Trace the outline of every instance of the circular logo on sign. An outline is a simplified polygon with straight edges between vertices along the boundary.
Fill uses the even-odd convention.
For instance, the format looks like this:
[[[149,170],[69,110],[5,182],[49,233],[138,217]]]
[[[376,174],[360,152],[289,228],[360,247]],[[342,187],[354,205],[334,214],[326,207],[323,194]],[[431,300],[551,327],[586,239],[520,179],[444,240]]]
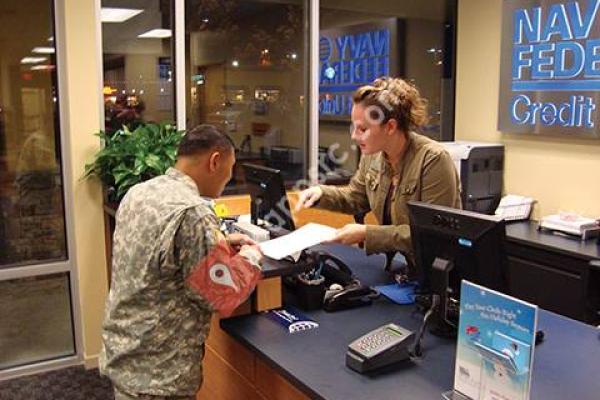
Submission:
[[[335,69],[329,66],[325,69],[324,74],[327,79],[333,79],[335,76]]]

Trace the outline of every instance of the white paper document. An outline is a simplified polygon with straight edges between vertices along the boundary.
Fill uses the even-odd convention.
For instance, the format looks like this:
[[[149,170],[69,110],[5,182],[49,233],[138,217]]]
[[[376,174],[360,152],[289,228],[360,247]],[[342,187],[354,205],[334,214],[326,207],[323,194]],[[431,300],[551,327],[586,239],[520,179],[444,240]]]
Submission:
[[[264,255],[273,259],[278,260],[299,252],[307,248],[334,238],[337,230],[331,227],[314,223],[310,223],[288,234],[275,239],[260,243],[259,246]]]

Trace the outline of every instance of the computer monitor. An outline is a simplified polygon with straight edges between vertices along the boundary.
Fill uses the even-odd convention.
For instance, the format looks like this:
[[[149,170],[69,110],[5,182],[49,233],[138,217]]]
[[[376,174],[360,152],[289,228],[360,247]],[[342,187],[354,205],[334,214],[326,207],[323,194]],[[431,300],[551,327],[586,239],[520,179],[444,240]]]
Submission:
[[[261,225],[261,220],[267,222],[271,227],[280,228],[290,231],[294,230],[295,226],[286,194],[282,176],[280,170],[252,164],[243,164],[246,182],[251,198],[251,222],[256,225]]]
[[[408,203],[411,235],[420,284],[423,292],[432,294],[434,299],[439,301],[437,308],[437,329],[441,335],[446,327],[447,333],[451,333],[453,326],[457,324],[460,295],[460,280],[465,279],[489,288],[503,292],[508,290],[506,272],[505,231],[504,221],[499,217],[420,202],[411,201]]]

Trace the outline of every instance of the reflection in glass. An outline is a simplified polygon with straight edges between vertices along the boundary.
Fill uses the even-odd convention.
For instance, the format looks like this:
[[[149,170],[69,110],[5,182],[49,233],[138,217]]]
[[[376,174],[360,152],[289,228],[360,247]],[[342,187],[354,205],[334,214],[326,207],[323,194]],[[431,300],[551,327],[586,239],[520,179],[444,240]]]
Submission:
[[[203,123],[215,124],[231,136],[237,147],[237,161],[232,180],[226,189],[226,193],[245,192],[242,163],[252,163],[280,169],[288,186],[292,186],[306,175],[307,111],[305,104],[307,67],[307,33],[305,15],[307,1],[289,0],[270,2],[246,0],[187,0],[186,5],[186,76],[187,128]]]
[[[1,317],[0,326],[0,370],[21,365],[75,354],[73,330],[71,322],[71,310],[68,274],[64,273],[38,277],[34,277],[5,281],[0,281],[0,313]]]
[[[53,39],[53,1],[23,1],[2,1],[3,7],[0,11],[0,24],[3,28],[0,32],[0,77],[0,267],[66,259],[66,250],[60,152],[55,49]],[[27,34],[23,34],[23,26],[27,27]]]
[[[174,69],[172,63],[173,38],[171,20],[174,5],[174,1],[118,0],[102,0],[101,18],[102,22],[104,83],[103,89],[105,109],[105,130],[110,133],[120,129],[124,126],[133,129],[143,122],[175,121],[173,88],[174,84]]]
[[[408,2],[380,0],[365,2],[353,1],[320,0],[320,31],[319,54],[320,80],[319,107],[319,181],[334,184],[345,183],[358,166],[359,150],[351,141],[348,129],[352,104],[351,95],[356,88],[372,81],[375,76],[386,75],[396,76],[413,81],[430,104],[428,108],[430,121],[422,133],[437,140],[450,140],[453,136],[453,41],[455,1],[441,0],[422,2]]]

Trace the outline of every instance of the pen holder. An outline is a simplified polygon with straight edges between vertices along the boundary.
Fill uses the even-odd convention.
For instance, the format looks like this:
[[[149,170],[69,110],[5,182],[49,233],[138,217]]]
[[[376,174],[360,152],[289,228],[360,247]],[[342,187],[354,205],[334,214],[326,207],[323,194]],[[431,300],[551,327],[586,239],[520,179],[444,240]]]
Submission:
[[[297,277],[296,293],[299,307],[307,311],[321,308],[323,303],[325,292],[325,278],[322,276],[316,279],[310,279],[304,274],[299,274]]]

